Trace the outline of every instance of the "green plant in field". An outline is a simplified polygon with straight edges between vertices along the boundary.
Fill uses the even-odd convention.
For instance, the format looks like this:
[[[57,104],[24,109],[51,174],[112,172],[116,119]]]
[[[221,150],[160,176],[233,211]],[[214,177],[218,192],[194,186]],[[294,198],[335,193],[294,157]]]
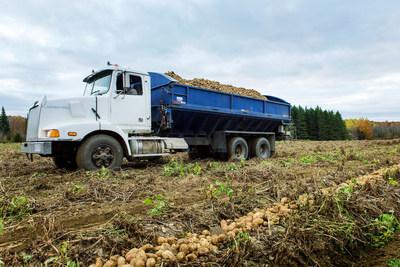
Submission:
[[[104,235],[116,237],[124,237],[126,234],[125,229],[117,229],[112,225],[108,225],[108,226],[102,229],[102,234]]]
[[[86,188],[87,187],[78,184],[74,185],[71,189],[68,189],[69,192],[78,193],[78,192],[86,190]]]
[[[394,216],[392,210],[391,214],[383,214],[374,220],[373,225],[375,228],[377,232],[376,234],[368,233],[366,233],[367,237],[371,238],[370,239],[370,245],[374,247],[379,247],[386,244],[393,239],[394,233],[396,230],[400,229],[400,224],[396,218]]]
[[[2,234],[4,230],[4,227],[3,218],[0,217],[0,234]]]
[[[167,176],[184,176],[186,172],[186,167],[182,160],[182,159],[177,160],[176,158],[171,158],[168,163],[164,165],[164,175]]]
[[[188,174],[200,175],[202,171],[201,167],[200,166],[197,161],[195,164],[185,164],[181,159],[171,158],[168,163],[164,165],[164,170],[163,175],[166,176],[178,176],[182,177]]]
[[[225,184],[221,182],[218,180],[216,180],[215,185],[216,183],[217,190],[217,194],[221,195],[223,191],[224,192],[225,192],[228,197],[231,198],[233,196],[234,192],[234,191],[231,187],[231,181],[227,176],[226,179]]]
[[[108,179],[110,175],[110,170],[109,170],[103,166],[102,167],[102,168],[98,170],[94,171],[87,171],[85,172],[87,177],[91,178],[95,178]]]
[[[334,199],[335,202],[337,207],[340,214],[343,212],[344,208],[342,204],[341,203],[341,199],[337,196],[335,196]]]
[[[310,163],[314,162],[314,157],[312,155],[308,155],[306,156],[300,156],[300,161],[301,159],[302,163]]]
[[[389,152],[390,155],[394,155],[398,153],[400,151],[400,147],[394,147],[396,148],[392,148]]]
[[[24,263],[24,266],[29,266],[28,263],[29,261],[32,257],[32,255],[27,254],[23,251],[22,253],[21,251],[21,255]]]
[[[245,246],[249,241],[250,243],[250,237],[248,233],[243,232],[239,232],[234,239],[233,242],[232,248],[237,250],[241,248],[239,247]]]
[[[286,168],[290,168],[294,160],[293,159],[289,157],[289,158],[286,159],[288,160],[281,160],[280,164],[282,168],[283,167]]]
[[[100,179],[110,181],[114,183],[118,183],[127,176],[126,174],[122,174],[121,176],[112,175],[115,174],[110,170],[102,166],[102,168],[98,170],[90,171],[86,171],[85,173],[88,178]]]
[[[214,184],[210,184],[208,188],[205,191],[208,198],[213,199],[217,197],[217,196],[221,196],[224,193],[231,199],[234,193],[234,191],[231,187],[231,181],[227,176],[226,179],[225,183],[222,182],[218,180],[217,179],[214,186]]]
[[[245,163],[245,161],[242,157],[238,163],[234,162],[230,162],[225,166],[226,170],[231,171],[236,171],[244,167]]]
[[[171,158],[168,163],[164,165],[164,175],[167,176],[173,176],[177,174],[177,173],[180,174],[181,172],[179,166],[181,162],[177,160],[175,159],[177,158]]]
[[[169,200],[171,200],[167,197],[165,197],[161,194],[157,195],[155,195],[146,199],[145,202],[146,205],[154,204],[152,210],[149,211],[149,214],[152,215],[165,213],[171,210],[174,204],[172,201],[170,204]]]
[[[232,171],[237,171],[239,169],[237,165],[233,162],[231,162],[226,166],[227,170]]]
[[[334,160],[332,158],[329,154],[320,152],[318,152],[315,154],[301,155],[300,158],[301,162],[304,163],[309,164],[307,163],[312,163],[317,160],[323,160],[330,161]]]
[[[212,170],[218,170],[222,168],[221,164],[218,162],[210,162],[209,164],[209,168]]]
[[[26,196],[25,193],[22,193],[18,195],[13,195],[10,200],[8,197],[5,197],[0,199],[0,212],[2,215],[4,220],[6,218],[25,216],[24,215],[32,214],[35,206],[34,204],[34,200],[33,199]]]
[[[383,175],[388,181],[389,183],[393,185],[397,185],[398,183],[398,181],[397,181],[400,177],[400,170],[398,169],[390,169],[386,171],[385,172]]]
[[[61,257],[57,258],[57,260],[61,260],[61,264],[68,267],[79,267],[80,265],[78,261],[72,261],[69,256],[70,252],[69,251],[69,241],[65,241],[61,243],[60,251]]]
[[[4,265],[4,263],[2,259],[0,257],[0,267],[3,267]]]
[[[42,177],[46,176],[46,173],[44,172],[38,173],[34,172],[36,173],[32,174],[30,178]]]
[[[396,258],[393,258],[393,259],[388,262],[387,261],[387,266],[392,267],[400,267],[400,259]]]
[[[349,200],[353,193],[358,193],[359,191],[355,189],[353,184],[349,184],[351,185],[345,185],[339,188],[338,191],[340,193],[345,195],[347,200]],[[351,181],[356,184],[354,185],[357,185],[357,181],[355,179]]]
[[[359,161],[363,161],[365,157],[365,152],[359,152],[355,155],[355,159]]]
[[[239,169],[238,168],[236,164],[232,162],[231,162],[226,166],[227,170],[231,171],[235,171]]]
[[[263,162],[262,160],[260,164],[262,165],[271,166],[269,165],[274,165],[273,162],[269,161],[267,161],[263,160]]]
[[[190,172],[194,174],[195,175],[200,175],[201,173],[201,168],[198,163],[197,161],[194,165],[189,168]]]
[[[244,167],[245,166],[245,162],[246,162],[244,158],[241,157],[239,162],[238,165],[239,169]]]

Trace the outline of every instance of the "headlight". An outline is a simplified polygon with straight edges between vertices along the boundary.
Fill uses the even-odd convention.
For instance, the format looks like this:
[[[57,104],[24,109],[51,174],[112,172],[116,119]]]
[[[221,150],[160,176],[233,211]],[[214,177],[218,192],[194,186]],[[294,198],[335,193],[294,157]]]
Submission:
[[[46,137],[55,138],[61,137],[60,136],[59,131],[56,129],[50,129],[52,130],[47,130],[46,133]]]

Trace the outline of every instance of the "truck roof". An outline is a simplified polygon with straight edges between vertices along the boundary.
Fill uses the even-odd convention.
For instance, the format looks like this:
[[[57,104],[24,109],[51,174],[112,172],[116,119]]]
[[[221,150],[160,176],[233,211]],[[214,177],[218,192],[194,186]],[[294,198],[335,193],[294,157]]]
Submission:
[[[149,73],[141,71],[133,70],[129,68],[119,66],[119,65],[116,64],[112,65],[113,64],[109,65],[104,68],[100,69],[96,71],[93,70],[92,73],[83,79],[83,82],[87,82],[90,78],[101,72],[108,70],[112,70],[127,71],[132,72],[143,75],[149,75]]]

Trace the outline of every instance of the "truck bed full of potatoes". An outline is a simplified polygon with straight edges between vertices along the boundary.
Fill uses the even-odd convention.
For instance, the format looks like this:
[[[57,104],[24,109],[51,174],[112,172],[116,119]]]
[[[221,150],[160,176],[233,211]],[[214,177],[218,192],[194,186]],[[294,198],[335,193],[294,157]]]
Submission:
[[[256,98],[267,100],[267,98],[254,89],[248,89],[241,87],[236,87],[231,85],[223,84],[219,82],[206,79],[202,78],[196,78],[189,80],[183,78],[172,71],[165,73],[165,74],[173,78],[178,81],[178,83],[191,86],[209,89],[212,90],[235,94]]]

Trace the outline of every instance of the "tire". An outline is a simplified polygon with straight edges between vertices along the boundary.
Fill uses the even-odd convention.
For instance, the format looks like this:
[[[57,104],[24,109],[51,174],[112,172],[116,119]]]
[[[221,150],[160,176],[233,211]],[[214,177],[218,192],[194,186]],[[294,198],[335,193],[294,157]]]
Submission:
[[[76,170],[78,166],[74,158],[73,158],[54,157],[53,156],[53,161],[57,168],[69,170]]]
[[[252,156],[256,157],[263,160],[263,159],[270,158],[271,154],[271,147],[269,142],[266,138],[262,137],[257,137],[253,142],[251,148],[251,152]]]
[[[245,140],[241,137],[234,137],[230,139],[227,146],[227,154],[228,158],[232,158],[235,160],[247,159],[248,157],[248,146]]]
[[[96,135],[89,138],[82,143],[78,149],[77,156],[77,163],[78,167],[87,170],[96,170],[102,168],[103,166],[108,169],[113,169],[120,168],[122,163],[123,156],[123,152],[122,148],[120,144],[117,140],[110,136],[106,135]]]

